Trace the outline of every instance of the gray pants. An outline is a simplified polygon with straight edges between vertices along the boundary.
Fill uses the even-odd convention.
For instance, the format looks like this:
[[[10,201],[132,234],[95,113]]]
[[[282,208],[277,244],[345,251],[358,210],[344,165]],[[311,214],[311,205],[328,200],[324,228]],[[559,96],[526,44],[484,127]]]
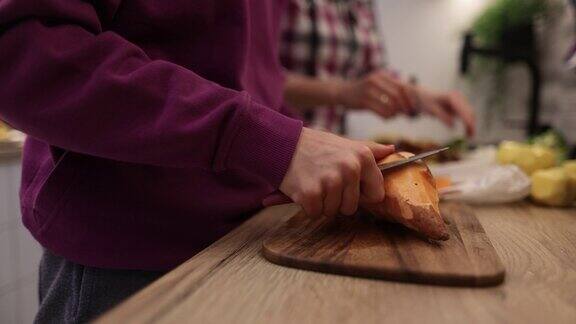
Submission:
[[[39,283],[39,291],[40,307],[35,319],[35,323],[84,323],[94,319],[161,276],[163,273],[157,272],[130,270],[116,270],[95,268],[76,264],[45,250],[40,264]]]

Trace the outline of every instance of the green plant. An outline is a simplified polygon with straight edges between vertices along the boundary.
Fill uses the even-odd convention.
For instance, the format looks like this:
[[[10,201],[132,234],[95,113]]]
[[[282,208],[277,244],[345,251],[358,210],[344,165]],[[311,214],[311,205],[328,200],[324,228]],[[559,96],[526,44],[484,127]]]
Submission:
[[[554,2],[549,0],[496,0],[493,4],[486,8],[484,12],[473,22],[472,30],[474,35],[481,45],[486,46],[497,46],[501,45],[503,35],[508,31],[524,26],[532,24],[536,19],[547,17],[555,6]]]

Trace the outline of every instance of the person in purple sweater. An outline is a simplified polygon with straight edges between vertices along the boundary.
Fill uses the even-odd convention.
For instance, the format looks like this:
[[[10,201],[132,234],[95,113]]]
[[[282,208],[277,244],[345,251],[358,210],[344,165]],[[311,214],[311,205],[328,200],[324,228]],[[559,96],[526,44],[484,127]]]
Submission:
[[[40,308],[35,321],[64,323],[88,321],[187,259],[238,225],[262,206],[262,200],[277,189],[302,206],[309,216],[355,213],[360,199],[372,202],[383,200],[382,176],[374,162],[394,151],[390,146],[355,141],[305,128],[282,107],[283,78],[277,51],[280,15],[285,1],[223,0],[130,0],[81,1],[77,0],[0,0],[0,118],[28,135],[23,154],[21,205],[24,224],[45,249],[40,268]]]

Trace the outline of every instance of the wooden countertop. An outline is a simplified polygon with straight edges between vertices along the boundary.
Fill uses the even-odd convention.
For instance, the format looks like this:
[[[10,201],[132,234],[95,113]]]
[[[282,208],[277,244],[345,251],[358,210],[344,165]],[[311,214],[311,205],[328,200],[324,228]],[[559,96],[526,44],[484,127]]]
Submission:
[[[375,323],[576,323],[576,209],[552,209],[537,207],[525,202],[512,205],[473,207],[477,215],[500,256],[507,271],[506,281],[503,285],[491,288],[463,288],[428,286],[339,276],[286,268],[269,263],[260,255],[261,241],[266,232],[298,211],[294,205],[275,206],[262,211],[231,233],[102,317],[100,323]]]

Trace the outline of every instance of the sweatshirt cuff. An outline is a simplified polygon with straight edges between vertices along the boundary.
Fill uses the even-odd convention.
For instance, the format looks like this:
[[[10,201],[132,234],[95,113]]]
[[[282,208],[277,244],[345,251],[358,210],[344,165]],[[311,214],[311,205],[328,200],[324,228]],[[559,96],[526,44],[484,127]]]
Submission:
[[[284,177],[290,164],[300,136],[303,125],[301,121],[287,117],[276,111],[254,102],[250,101],[237,119],[237,127],[230,145],[224,167],[228,169],[240,169],[262,177],[274,188],[278,188]]]

